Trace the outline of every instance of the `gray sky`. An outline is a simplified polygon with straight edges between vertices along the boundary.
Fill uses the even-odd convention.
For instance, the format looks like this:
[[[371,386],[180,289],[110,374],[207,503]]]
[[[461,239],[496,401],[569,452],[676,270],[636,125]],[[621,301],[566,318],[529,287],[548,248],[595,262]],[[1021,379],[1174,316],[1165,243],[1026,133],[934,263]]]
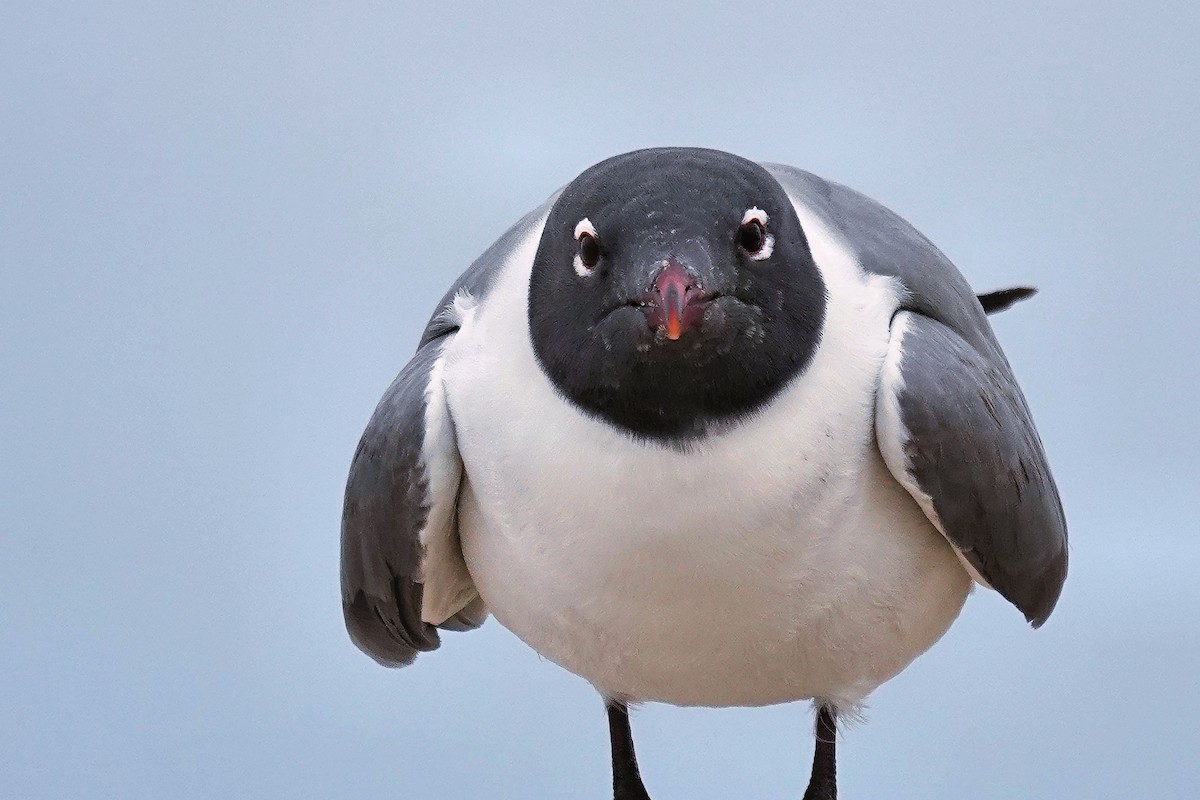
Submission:
[[[510,223],[592,162],[643,145],[698,144],[802,166],[871,194],[914,222],[982,289],[1031,281],[1042,293],[995,323],[1030,400],[1064,496],[1072,539],[1072,572],[1056,615],[1036,633],[998,596],[978,592],[942,643],[874,695],[867,722],[846,732],[839,769],[845,798],[1194,797],[1200,778],[1200,644],[1196,484],[1200,220],[1200,13],[1194,3],[1158,4],[858,4],[856,10],[788,10],[768,4],[666,6],[555,3],[523,13],[486,7],[434,12],[435,4],[96,4],[39,2],[0,9],[0,376],[0,774],[5,794],[25,798],[609,797],[607,733],[601,705],[584,682],[541,660],[494,622],[397,672],[381,669],[351,646],[342,626],[337,580],[341,492],[353,447],[381,391],[410,355],[422,324],[450,281]],[[650,792],[657,798],[798,797],[808,774],[811,716],[800,705],[754,710],[641,709],[633,725]]]

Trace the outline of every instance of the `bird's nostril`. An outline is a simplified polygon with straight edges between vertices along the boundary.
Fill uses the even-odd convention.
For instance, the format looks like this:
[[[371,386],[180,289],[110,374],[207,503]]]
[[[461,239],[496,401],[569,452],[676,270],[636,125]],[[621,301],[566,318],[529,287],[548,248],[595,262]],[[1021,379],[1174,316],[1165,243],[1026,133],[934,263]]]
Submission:
[[[694,272],[676,260],[670,258],[654,277],[651,288],[644,299],[648,310],[647,323],[653,328],[662,330],[671,341],[678,339],[685,329],[699,325],[703,317],[705,307],[713,296],[702,289]]]
[[[666,297],[669,292],[673,291],[678,292],[681,297],[686,296],[689,291],[698,288],[698,283],[696,277],[692,271],[674,259],[670,259],[656,275],[653,282],[654,291],[661,297]]]

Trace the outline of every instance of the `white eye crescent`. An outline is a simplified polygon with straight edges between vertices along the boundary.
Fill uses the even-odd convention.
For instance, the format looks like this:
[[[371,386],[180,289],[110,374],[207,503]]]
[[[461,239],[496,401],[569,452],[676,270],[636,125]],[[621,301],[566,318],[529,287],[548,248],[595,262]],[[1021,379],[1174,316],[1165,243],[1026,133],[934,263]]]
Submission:
[[[601,251],[598,234],[589,219],[585,217],[578,222],[574,230],[574,237],[577,242],[577,251],[573,260],[574,269],[580,277],[586,277],[592,274],[601,256]]]
[[[574,238],[577,240],[585,233],[589,234],[593,236],[597,236],[597,233],[589,218],[585,217],[576,224],[574,231]]]
[[[766,230],[769,217],[766,212],[756,207],[745,210],[737,235],[738,243],[752,260],[760,261],[769,258],[773,251],[774,236]]]

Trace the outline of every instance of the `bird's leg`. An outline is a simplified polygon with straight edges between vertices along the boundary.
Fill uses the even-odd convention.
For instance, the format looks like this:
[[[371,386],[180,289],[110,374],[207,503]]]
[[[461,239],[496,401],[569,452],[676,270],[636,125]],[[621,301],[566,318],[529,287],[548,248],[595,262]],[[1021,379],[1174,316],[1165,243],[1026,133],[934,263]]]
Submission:
[[[818,710],[815,729],[816,740],[811,778],[802,800],[836,800],[836,756],[835,752],[836,736],[835,711],[831,706],[823,705]]]
[[[628,709],[624,702],[608,701],[607,708],[611,745],[613,776],[614,800],[650,800],[638,769],[631,732]]]

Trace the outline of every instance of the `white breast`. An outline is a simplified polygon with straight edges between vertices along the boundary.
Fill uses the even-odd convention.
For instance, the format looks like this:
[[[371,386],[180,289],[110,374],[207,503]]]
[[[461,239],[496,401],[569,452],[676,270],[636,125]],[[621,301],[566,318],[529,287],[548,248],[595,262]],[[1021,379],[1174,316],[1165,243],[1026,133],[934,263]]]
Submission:
[[[896,301],[891,280],[864,274],[816,217],[796,205],[830,295],[823,339],[807,371],[753,418],[684,452],[642,442],[582,413],[558,395],[534,360],[526,317],[529,271],[541,226],[517,249],[482,306],[461,309],[462,327],[445,354],[444,381],[466,474],[459,501],[459,528],[466,563],[480,594],[498,620],[544,656],[587,679],[607,696],[690,705],[756,705],[814,697],[844,705],[856,703],[936,641],[959,612],[970,583],[950,548],[883,465],[872,435],[875,389]]]

